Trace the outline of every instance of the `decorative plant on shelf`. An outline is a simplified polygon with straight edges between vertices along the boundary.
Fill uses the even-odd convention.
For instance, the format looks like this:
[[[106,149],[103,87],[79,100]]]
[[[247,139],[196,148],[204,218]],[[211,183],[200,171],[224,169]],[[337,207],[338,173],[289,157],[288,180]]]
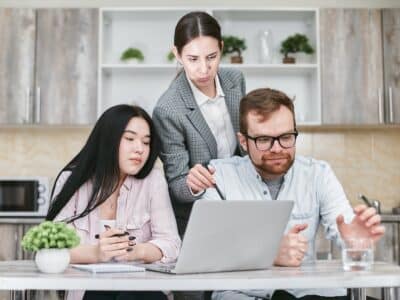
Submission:
[[[137,48],[127,48],[122,54],[120,60],[126,62],[141,62],[144,60],[144,56],[142,52]]]
[[[297,33],[297,34],[290,36],[281,43],[281,47],[280,51],[283,55],[284,53],[283,63],[295,63],[295,58],[289,56],[289,52],[293,54],[299,52],[303,52],[307,54],[312,54],[314,53],[314,49],[312,47],[309,43],[307,36]]]
[[[224,44],[222,55],[224,56],[231,53],[235,53],[238,55],[231,56],[231,63],[243,63],[242,52],[243,51],[247,49],[245,41],[245,39],[241,39],[235,36],[224,36],[222,37]]]
[[[70,260],[69,251],[68,249],[79,245],[80,239],[75,230],[69,227],[65,223],[59,222],[46,221],[29,229],[23,237],[21,244],[24,250],[29,251],[36,252],[35,261],[39,270],[45,273],[59,273],[64,271],[68,265]]]
[[[175,60],[175,56],[173,52],[171,51],[169,51],[167,55],[167,61],[169,62],[173,62]]]

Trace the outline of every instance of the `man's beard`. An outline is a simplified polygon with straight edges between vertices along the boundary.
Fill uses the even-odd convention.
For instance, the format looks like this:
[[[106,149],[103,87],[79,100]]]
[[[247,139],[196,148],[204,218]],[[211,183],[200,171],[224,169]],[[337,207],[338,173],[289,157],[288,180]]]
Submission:
[[[275,155],[268,154],[264,154],[261,159],[261,163],[257,164],[251,159],[253,163],[256,168],[260,173],[260,174],[263,178],[274,177],[279,177],[285,175],[286,173],[290,168],[293,164],[294,160],[290,155],[291,154],[284,153]],[[286,159],[286,162],[282,164],[276,165],[274,165],[268,164],[268,160],[271,159],[277,159],[279,158]]]

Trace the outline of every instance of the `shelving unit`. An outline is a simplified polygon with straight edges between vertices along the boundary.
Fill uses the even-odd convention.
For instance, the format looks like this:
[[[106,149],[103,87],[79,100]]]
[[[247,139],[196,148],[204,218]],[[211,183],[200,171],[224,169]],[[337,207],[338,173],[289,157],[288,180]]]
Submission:
[[[318,25],[319,15],[317,9],[261,9],[197,8],[159,8],[104,8],[100,10],[99,23],[100,48],[99,57],[98,87],[99,91],[98,111],[99,115],[110,106],[120,103],[137,103],[151,113],[158,99],[167,88],[180,69],[176,64],[167,61],[167,55],[173,44],[174,29],[179,18],[190,11],[199,10],[206,11],[214,16],[220,23],[223,35],[235,35],[246,39],[247,49],[243,53],[244,63],[236,65],[228,63],[228,58],[223,59],[221,67],[239,68],[245,74],[247,91],[262,87],[269,87],[282,90],[295,100],[296,116],[299,124],[308,125],[321,124],[320,75]],[[282,56],[279,52],[280,43],[288,36],[297,33],[306,34],[315,50],[315,54],[308,56],[297,56],[297,63],[292,65],[282,64]],[[264,63],[261,57],[260,35],[263,30],[271,30],[274,56],[269,64]],[[144,53],[145,59],[143,63],[127,64],[120,62],[119,57],[127,47],[137,47]]]

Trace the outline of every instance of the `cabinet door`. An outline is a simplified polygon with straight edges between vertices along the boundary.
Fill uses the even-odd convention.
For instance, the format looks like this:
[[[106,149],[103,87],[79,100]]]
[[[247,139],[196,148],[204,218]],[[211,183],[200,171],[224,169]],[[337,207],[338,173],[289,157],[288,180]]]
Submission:
[[[32,117],[32,104],[31,100],[34,74],[34,59],[35,51],[36,19],[34,10],[30,9],[1,8],[0,11],[0,112],[0,123],[21,123],[30,122]]]
[[[383,36],[384,48],[385,92],[387,119],[386,117],[387,122],[400,123],[400,8],[395,9],[384,9],[382,13],[383,23]]]
[[[97,91],[98,13],[98,9],[39,9],[37,15],[37,30],[36,81],[36,104],[40,109],[38,118],[42,124],[90,124],[95,120],[97,107]]]
[[[383,79],[381,10],[375,9],[321,9],[320,18],[321,62],[322,106],[322,121],[326,124],[377,124],[381,122],[379,115],[380,111],[379,104],[380,92],[383,102]]]
[[[0,234],[2,241],[3,247],[0,248],[0,261],[22,259],[23,255],[22,248],[21,250],[20,244],[23,234],[23,228],[21,225],[11,224],[0,224]]]

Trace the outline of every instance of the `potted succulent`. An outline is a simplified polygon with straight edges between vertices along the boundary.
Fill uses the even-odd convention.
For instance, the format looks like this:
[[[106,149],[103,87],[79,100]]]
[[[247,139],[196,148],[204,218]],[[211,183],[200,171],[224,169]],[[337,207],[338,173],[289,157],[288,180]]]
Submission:
[[[282,40],[280,52],[284,54],[283,63],[295,63],[295,58],[290,56],[289,57],[289,53],[295,54],[293,53],[303,52],[307,54],[312,54],[314,53],[314,49],[312,47],[309,43],[307,36],[297,33],[297,34],[290,36],[283,41]]]
[[[232,56],[231,57],[231,63],[242,63],[243,61],[242,55],[242,51],[246,50],[246,46],[245,39],[241,39],[235,36],[223,36],[222,39],[223,39],[224,45],[222,55],[224,56],[231,53],[236,53],[236,55]]]
[[[80,239],[75,230],[69,227],[65,223],[59,222],[46,221],[29,229],[24,236],[21,243],[24,250],[29,251],[36,252],[35,261],[38,268],[41,272],[48,273],[61,273],[66,269],[70,261],[69,249],[79,245]]]
[[[136,48],[127,48],[122,54],[120,59],[124,62],[128,62],[132,63],[141,62],[144,60],[144,56],[140,49]]]

